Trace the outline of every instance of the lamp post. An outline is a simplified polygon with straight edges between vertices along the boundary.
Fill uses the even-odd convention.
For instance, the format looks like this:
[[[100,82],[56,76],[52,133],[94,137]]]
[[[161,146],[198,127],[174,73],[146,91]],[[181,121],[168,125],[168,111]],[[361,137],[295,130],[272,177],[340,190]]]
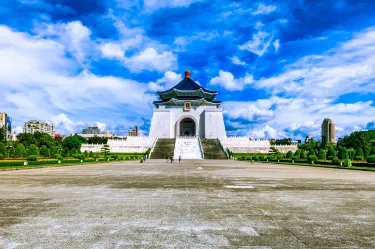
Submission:
[[[8,157],[9,159],[9,149],[13,147],[10,145],[8,145],[6,146]]]

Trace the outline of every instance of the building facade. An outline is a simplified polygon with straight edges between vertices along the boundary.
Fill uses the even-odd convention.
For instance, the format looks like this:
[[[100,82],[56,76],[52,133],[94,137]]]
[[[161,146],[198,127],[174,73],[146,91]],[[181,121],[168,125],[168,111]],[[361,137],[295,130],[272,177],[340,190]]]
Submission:
[[[11,117],[6,114],[8,113],[0,113],[0,128],[4,128],[5,134],[5,138],[0,138],[0,140],[4,139],[6,140],[10,140],[11,138],[12,121]]]
[[[100,134],[100,131],[98,127],[87,127],[86,129],[82,129],[82,134]]]
[[[150,137],[167,138],[173,138],[181,136],[198,136],[202,138],[209,138],[226,137],[226,133],[224,123],[222,110],[220,107],[222,102],[215,99],[218,92],[211,91],[203,88],[190,78],[190,71],[185,71],[185,78],[171,89],[157,93],[161,100],[154,102],[155,108],[151,122]]]
[[[327,118],[325,119],[324,119],[322,124],[321,127],[321,131],[322,139],[323,143],[324,141],[328,143],[336,143],[336,138],[335,125],[333,121],[331,119]]]
[[[130,130],[128,130],[128,136],[139,136],[139,130],[138,126],[135,126],[134,129]]]
[[[46,133],[53,137],[54,137],[55,132],[54,131],[54,126],[45,122],[41,121],[31,120],[29,121],[24,123],[24,125],[23,132],[26,133],[34,134],[36,132]]]

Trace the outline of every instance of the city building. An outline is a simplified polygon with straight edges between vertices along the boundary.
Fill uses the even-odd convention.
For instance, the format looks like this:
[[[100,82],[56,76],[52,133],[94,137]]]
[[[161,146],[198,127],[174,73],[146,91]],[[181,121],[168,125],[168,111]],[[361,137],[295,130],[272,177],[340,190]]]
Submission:
[[[322,123],[321,128],[322,142],[331,143],[336,143],[336,137],[335,126],[334,122],[330,119],[329,118],[325,118]]]
[[[0,113],[0,128],[5,128],[5,136],[5,140],[10,140],[11,137],[12,121],[11,117],[6,114],[8,113]],[[0,138],[0,140],[4,139],[4,138]]]
[[[82,134],[100,134],[100,131],[98,127],[87,127],[86,129],[82,129]]]
[[[29,121],[24,123],[24,125],[23,132],[26,133],[34,134],[36,132],[46,133],[53,137],[54,137],[54,126],[45,122],[41,121],[31,120]]]
[[[139,130],[138,126],[135,126],[133,130],[128,130],[128,136],[138,136],[139,134]]]
[[[316,141],[314,137],[308,135],[307,137],[306,135],[305,142],[306,143],[311,142],[315,142]]]
[[[222,110],[220,107],[222,102],[215,99],[218,92],[205,89],[191,79],[189,71],[185,71],[185,78],[171,89],[157,93],[161,100],[154,102],[155,107],[151,123],[150,134],[151,137],[166,138],[173,138],[181,136],[198,136],[202,138],[210,138],[225,137],[226,133],[224,123]]]

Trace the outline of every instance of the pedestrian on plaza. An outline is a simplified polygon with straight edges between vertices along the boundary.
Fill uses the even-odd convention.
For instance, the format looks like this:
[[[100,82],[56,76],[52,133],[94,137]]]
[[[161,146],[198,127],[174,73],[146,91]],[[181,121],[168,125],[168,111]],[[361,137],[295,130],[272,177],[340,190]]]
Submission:
[[[168,155],[166,155],[166,161],[168,164],[168,159],[169,159]]]
[[[181,163],[182,158],[183,157],[179,156],[179,163]]]

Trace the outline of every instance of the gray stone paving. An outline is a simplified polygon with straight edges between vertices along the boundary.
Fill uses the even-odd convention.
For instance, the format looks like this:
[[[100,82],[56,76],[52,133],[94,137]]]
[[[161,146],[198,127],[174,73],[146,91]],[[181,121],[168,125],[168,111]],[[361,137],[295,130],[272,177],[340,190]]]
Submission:
[[[242,248],[375,248],[375,173],[369,172],[295,166],[264,164],[230,161],[185,161],[180,165],[166,163],[162,160],[149,160],[145,163],[126,162],[17,171],[0,172],[0,248]]]

